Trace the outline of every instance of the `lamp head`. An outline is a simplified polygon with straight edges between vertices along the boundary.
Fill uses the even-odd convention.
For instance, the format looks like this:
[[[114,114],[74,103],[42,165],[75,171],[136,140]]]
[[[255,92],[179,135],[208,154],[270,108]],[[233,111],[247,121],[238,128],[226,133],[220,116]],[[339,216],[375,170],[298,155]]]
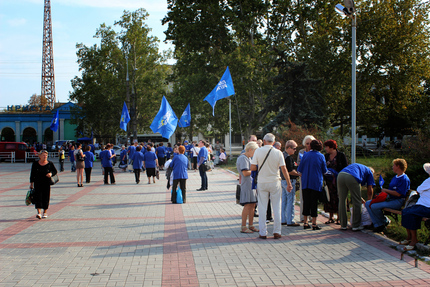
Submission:
[[[346,9],[346,14],[347,12],[350,16],[351,15],[355,13],[355,5],[353,0],[344,0],[344,4]]]

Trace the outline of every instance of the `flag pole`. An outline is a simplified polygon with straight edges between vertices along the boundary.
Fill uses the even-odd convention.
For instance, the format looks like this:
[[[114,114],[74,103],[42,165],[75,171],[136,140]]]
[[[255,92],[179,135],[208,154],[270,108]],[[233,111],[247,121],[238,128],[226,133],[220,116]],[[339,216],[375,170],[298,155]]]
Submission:
[[[230,159],[232,159],[232,145],[231,147],[232,142],[231,137],[231,97],[229,97],[229,138],[230,154]]]

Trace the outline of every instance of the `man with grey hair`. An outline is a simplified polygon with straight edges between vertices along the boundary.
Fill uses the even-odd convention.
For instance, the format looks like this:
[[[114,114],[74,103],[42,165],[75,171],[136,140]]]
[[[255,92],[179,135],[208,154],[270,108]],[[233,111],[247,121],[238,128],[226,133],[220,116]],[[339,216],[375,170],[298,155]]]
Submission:
[[[275,136],[269,132],[263,137],[264,146],[256,150],[251,161],[251,170],[254,171],[258,170],[258,180],[257,184],[259,208],[260,214],[266,214],[269,197],[271,198],[274,216],[274,221],[273,234],[275,239],[281,238],[281,196],[282,194],[281,179],[279,172],[279,168],[280,168],[287,182],[287,190],[291,192],[292,188],[289,175],[285,166],[285,163],[283,155],[281,151],[273,148],[275,141]],[[259,234],[261,239],[267,239],[267,225],[264,216],[259,216]]]

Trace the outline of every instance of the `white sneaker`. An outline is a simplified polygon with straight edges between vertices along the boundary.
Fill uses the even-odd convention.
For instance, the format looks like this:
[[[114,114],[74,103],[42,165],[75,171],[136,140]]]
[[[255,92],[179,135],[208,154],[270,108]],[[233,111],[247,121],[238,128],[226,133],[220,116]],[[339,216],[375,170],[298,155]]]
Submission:
[[[364,229],[364,227],[362,226],[358,226],[360,227],[352,228],[352,231],[360,231]]]

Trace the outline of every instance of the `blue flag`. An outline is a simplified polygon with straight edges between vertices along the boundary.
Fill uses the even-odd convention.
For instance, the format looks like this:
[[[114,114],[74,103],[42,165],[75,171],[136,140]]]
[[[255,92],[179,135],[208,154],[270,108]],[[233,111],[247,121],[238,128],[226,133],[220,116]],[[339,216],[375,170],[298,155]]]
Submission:
[[[57,110],[56,114],[52,120],[50,127],[51,130],[55,132],[58,130],[59,124],[59,110]]]
[[[207,96],[204,100],[208,102],[213,108],[213,116],[214,114],[214,110],[217,99],[218,100],[225,98],[234,94],[235,93],[232,79],[229,70],[228,66],[227,68],[221,79],[215,88]]]
[[[179,120],[178,125],[183,128],[186,127],[190,126],[191,117],[190,110],[190,104],[188,104],[181,117]]]
[[[128,110],[125,101],[124,103],[121,115],[120,124],[120,128],[124,130],[125,131],[127,131],[127,124],[130,120],[130,118]]]
[[[379,182],[380,188],[382,188],[384,183],[384,178],[383,180],[382,175],[381,174],[379,178]]]
[[[154,133],[160,133],[163,137],[168,139],[174,132],[178,123],[178,119],[173,110],[164,96],[163,97],[162,102],[159,111],[155,117],[150,127]]]

